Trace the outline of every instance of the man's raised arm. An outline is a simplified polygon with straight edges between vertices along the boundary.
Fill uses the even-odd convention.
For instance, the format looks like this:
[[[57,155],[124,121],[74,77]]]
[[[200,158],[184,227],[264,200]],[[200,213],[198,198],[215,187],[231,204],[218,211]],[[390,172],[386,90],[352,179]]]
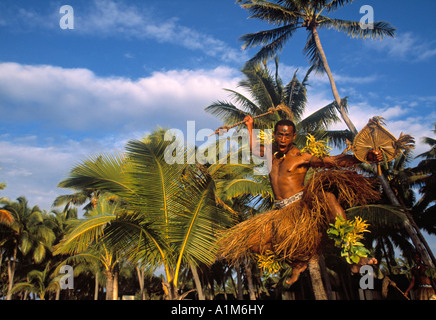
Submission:
[[[252,154],[258,157],[264,157],[265,151],[265,147],[261,145],[259,145],[259,141],[253,136],[253,118],[249,115],[247,115],[244,119],[246,125],[248,130],[249,138],[249,142],[250,150]]]

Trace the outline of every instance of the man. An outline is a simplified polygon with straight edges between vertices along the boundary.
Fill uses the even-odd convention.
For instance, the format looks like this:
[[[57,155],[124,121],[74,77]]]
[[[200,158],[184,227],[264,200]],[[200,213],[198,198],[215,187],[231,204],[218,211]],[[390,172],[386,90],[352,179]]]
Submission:
[[[294,123],[289,120],[282,120],[277,122],[274,131],[273,136],[276,143],[272,145],[272,154],[267,156],[272,156],[272,163],[269,176],[271,185],[276,201],[279,206],[287,199],[293,196],[301,193],[304,187],[304,180],[309,167],[325,168],[342,167],[348,167],[361,163],[354,156],[342,155],[331,157],[318,158],[307,153],[301,153],[299,149],[294,146],[293,142],[296,136],[295,127]],[[245,119],[250,139],[250,149],[256,157],[265,157],[265,146],[254,146],[259,142],[252,138],[253,134],[253,119],[248,115]],[[337,214],[346,220],[345,212],[332,193],[327,193],[329,209],[330,221],[334,221]],[[383,161],[383,155],[378,150],[373,152],[379,161]]]
[[[334,173],[316,173],[317,177],[309,187],[304,185],[306,174],[310,167],[321,168],[327,168],[348,167],[360,163],[354,156],[346,155],[331,156],[320,159],[307,153],[302,153],[293,143],[296,136],[295,126],[291,120],[282,120],[276,123],[273,135],[275,142],[272,146],[271,154],[265,154],[268,149],[253,138],[253,119],[249,115],[244,118],[250,138],[250,149],[255,156],[267,157],[270,168],[269,178],[275,199],[275,209],[243,222],[229,230],[220,241],[221,252],[224,257],[235,260],[243,256],[246,251],[259,254],[273,254],[289,261],[293,267],[293,274],[287,281],[290,285],[297,280],[300,273],[306,269],[307,263],[318,251],[325,229],[326,219],[330,222],[334,221],[336,216],[346,219],[345,213],[336,196],[328,190],[324,190],[323,183],[317,183],[324,180],[335,181]],[[348,184],[358,186],[354,196],[364,202],[368,199],[364,197],[369,194],[368,198],[375,197],[370,185],[365,179],[353,171],[344,175],[346,182],[336,188],[346,190]],[[380,151],[371,151],[368,156],[380,161],[384,158]],[[377,263],[376,259],[367,259],[359,264]],[[336,183],[329,181],[329,186]]]
[[[410,291],[416,287],[416,300],[433,300],[436,298],[434,289],[433,289],[430,278],[425,275],[426,271],[428,268],[423,262],[421,257],[419,253],[416,253],[414,258],[416,265],[412,270],[412,278],[408,288],[403,295],[407,297]]]

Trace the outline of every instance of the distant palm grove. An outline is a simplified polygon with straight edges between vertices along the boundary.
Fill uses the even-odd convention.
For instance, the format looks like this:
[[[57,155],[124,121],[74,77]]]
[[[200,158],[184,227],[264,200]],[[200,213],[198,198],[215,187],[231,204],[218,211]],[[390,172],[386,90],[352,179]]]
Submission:
[[[245,146],[236,144],[238,161],[218,161],[219,141],[233,134],[243,135],[245,126],[241,126],[214,141],[217,157],[205,163],[186,161],[190,154],[183,141],[166,141],[164,129],[156,127],[152,133],[139,140],[130,140],[122,153],[90,155],[71,169],[68,176],[57,185],[71,192],[53,199],[52,211],[48,212],[36,206],[30,207],[25,196],[15,199],[2,198],[2,190],[7,188],[7,180],[0,185],[0,300],[115,300],[119,299],[158,300],[196,299],[200,300],[315,299],[309,272],[304,272],[298,281],[290,287],[286,282],[293,268],[284,262],[274,272],[260,266],[254,256],[231,264],[219,256],[217,244],[221,232],[253,216],[273,208],[274,197],[269,183],[268,172],[258,172],[260,166],[245,157]],[[374,38],[393,37],[395,30],[388,22],[376,22],[373,29],[361,29],[358,22],[329,18],[328,14],[351,2],[335,0],[244,1],[238,0],[239,4],[256,18],[272,23],[277,28],[241,36],[245,47],[261,46],[258,53],[241,68],[243,77],[239,84],[240,91],[226,89],[229,93],[229,101],[212,101],[204,110],[228,125],[242,121],[247,114],[253,117],[267,113],[273,107],[284,105],[290,112],[278,111],[255,119],[254,128],[272,129],[275,123],[291,114],[296,127],[298,149],[305,147],[308,134],[325,141],[333,148],[344,149],[349,141],[353,141],[357,131],[347,114],[347,99],[339,97],[317,30],[328,27],[358,38]],[[366,206],[346,208],[347,217],[361,216],[370,226],[363,242],[379,263],[374,267],[375,287],[365,291],[359,283],[362,275],[350,273],[350,266],[331,244],[326,243],[319,262],[319,267],[328,299],[404,299],[401,292],[406,290],[412,277],[413,255],[418,251],[429,266],[428,277],[436,279],[436,260],[422,233],[436,234],[436,137],[427,137],[422,141],[429,150],[415,156],[410,149],[391,161],[382,163],[382,176],[378,177],[372,164],[360,164],[359,172],[378,181],[382,197],[378,202]],[[301,80],[297,76],[297,69],[289,82],[284,82],[279,74],[279,54],[282,47],[300,29],[308,31],[308,40],[304,47],[311,67]],[[333,92],[332,102],[311,114],[306,114],[307,90],[312,72],[326,72]],[[166,161],[168,146],[179,142],[185,161],[171,164]],[[331,125],[344,121],[347,130],[331,130]]]

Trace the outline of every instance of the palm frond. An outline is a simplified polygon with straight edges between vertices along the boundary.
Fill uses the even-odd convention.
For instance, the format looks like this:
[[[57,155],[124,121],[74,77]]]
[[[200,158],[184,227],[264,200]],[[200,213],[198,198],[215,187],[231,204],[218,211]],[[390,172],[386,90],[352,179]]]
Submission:
[[[119,252],[123,252],[126,257],[131,261],[149,264],[155,266],[167,262],[170,258],[170,248],[167,240],[159,230],[163,230],[160,224],[155,223],[139,212],[126,213],[120,215],[115,219],[106,227],[104,240],[110,247],[114,248]]]
[[[258,106],[259,106],[257,110],[260,114],[266,112],[268,108],[277,106],[281,102],[280,95],[277,85],[277,78],[272,75],[265,62],[263,66],[259,65],[246,64],[242,70],[242,71],[246,78],[239,82],[239,87],[243,88],[249,92]]]
[[[309,32],[305,46],[303,49],[303,53],[308,59],[310,63],[311,68],[317,73],[324,73],[325,71],[324,65],[322,61],[321,56],[318,50],[315,40],[315,38],[312,32]]]
[[[224,199],[231,199],[246,194],[250,194],[253,196],[261,195],[263,197],[272,196],[272,190],[264,185],[258,182],[251,179],[243,178],[238,178],[240,179],[235,179],[222,182],[220,187],[224,190],[222,197]]]
[[[233,104],[234,103],[223,101],[216,101],[205,108],[205,111],[215,116],[222,121],[225,125],[229,125],[241,121],[245,116],[247,114]]]
[[[293,115],[294,121],[300,121],[305,109],[307,101],[307,90],[306,88],[308,75],[311,70],[310,68],[302,83],[298,80],[297,75],[298,70],[295,72],[293,77],[289,83],[285,87],[283,93],[283,98],[284,102],[290,109]]]
[[[71,230],[68,234],[59,244],[55,246],[54,254],[70,254],[79,253],[85,250],[92,244],[96,242],[103,236],[105,227],[113,221],[117,216],[114,214],[105,214],[103,215],[98,215],[94,217],[88,219],[78,224],[75,228]]]
[[[99,154],[101,155],[92,156],[73,167],[69,174],[69,176],[58,184],[59,188],[87,189],[110,190],[112,191],[110,192],[122,194],[132,192],[129,186],[125,173],[128,168],[128,163],[123,155],[119,155]]]
[[[319,109],[304,119],[299,123],[299,127],[306,132],[311,132],[319,130],[325,130],[332,124],[341,120],[337,115],[337,102],[333,102],[324,107]]]
[[[344,5],[353,3],[353,2],[357,0],[331,0],[330,2],[324,5],[324,9],[325,8],[327,12],[331,12],[336,10],[339,8],[343,7]]]
[[[340,19],[334,19],[324,16],[319,16],[320,23],[319,28],[332,28],[338,31],[345,33],[349,36],[353,38],[361,38],[365,39],[369,38],[374,39],[382,39],[385,37],[394,37],[396,28],[392,27],[390,23],[382,21],[373,22],[371,28],[362,28],[361,23],[357,21],[344,20]]]
[[[14,221],[14,217],[13,217],[12,213],[6,210],[0,209],[0,224],[4,224],[8,226],[11,226]]]
[[[399,229],[403,227],[404,222],[407,218],[405,213],[399,208],[395,206],[390,205],[378,204],[373,204],[364,206],[353,207],[346,210],[347,217],[352,218],[359,215],[362,219],[366,220],[373,226],[380,228],[386,227]]]
[[[242,3],[241,6],[245,9],[251,14],[250,18],[257,18],[276,25],[294,23],[298,22],[301,18],[301,17],[298,11],[291,7],[285,6],[280,5],[280,3],[274,3],[269,1],[257,0],[250,1],[237,1],[237,3]]]
[[[425,230],[430,234],[436,235],[436,205],[432,205],[424,210],[425,211],[419,211],[416,215],[415,213],[414,218],[419,227],[424,229]]]
[[[231,220],[229,215],[225,211],[216,205],[215,183],[211,176],[207,174],[205,170],[199,172],[193,169],[188,172],[188,178],[183,188],[177,195],[176,201],[185,209],[177,213],[172,223],[184,227],[175,228],[171,229],[171,237],[174,241],[173,243],[178,255],[175,274],[175,279],[177,279],[182,263],[188,261],[199,262],[207,264],[211,264],[216,258],[217,249],[215,245],[217,237],[217,233],[223,230],[230,225]]]
[[[264,60],[268,60],[273,57],[277,55],[282,49],[287,40],[292,37],[292,36],[299,27],[297,26],[285,26],[274,29],[255,33],[247,34],[241,37],[240,40],[244,41],[243,47],[244,49],[249,48],[260,45],[264,45],[263,46],[260,51],[252,58],[246,63],[251,64],[256,64]]]

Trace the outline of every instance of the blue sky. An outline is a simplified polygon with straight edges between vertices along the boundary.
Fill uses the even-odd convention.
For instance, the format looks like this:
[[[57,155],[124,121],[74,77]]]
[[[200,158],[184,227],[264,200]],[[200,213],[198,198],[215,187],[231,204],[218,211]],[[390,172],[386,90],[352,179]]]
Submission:
[[[242,34],[272,28],[260,21],[247,19],[248,13],[231,0],[144,1],[134,0],[60,0],[1,0],[0,5],[0,179],[8,184],[0,195],[14,199],[24,194],[32,205],[37,204],[48,211],[55,196],[69,191],[56,189],[56,185],[78,161],[91,154],[121,150],[127,140],[141,137],[157,127],[185,129],[187,121],[195,121],[197,130],[204,128],[216,129],[221,123],[203,110],[212,101],[229,99],[223,88],[236,89],[241,76],[240,68],[258,49],[242,51],[239,39]],[[436,5],[434,0],[422,0],[416,3],[394,0],[374,1],[362,0],[336,12],[335,16],[359,21],[364,14],[359,12],[362,5],[372,5],[375,20],[388,20],[397,30],[395,39],[377,41],[352,39],[333,30],[320,30],[320,37],[341,96],[349,96],[349,116],[359,131],[375,114],[387,119],[387,127],[396,137],[402,132],[412,134],[418,142],[415,155],[427,150],[419,141],[424,136],[429,136],[436,120],[436,98],[434,74],[436,67],[436,29],[433,15]],[[306,37],[305,31],[300,31],[285,47],[280,56],[280,75],[286,82],[298,68],[301,78],[309,66],[302,53]],[[310,79],[307,114],[333,101],[327,77],[313,75]],[[64,14],[58,12],[63,5],[70,5],[74,10],[74,29],[62,29],[59,23]],[[345,129],[345,124],[337,123],[336,128]]]

